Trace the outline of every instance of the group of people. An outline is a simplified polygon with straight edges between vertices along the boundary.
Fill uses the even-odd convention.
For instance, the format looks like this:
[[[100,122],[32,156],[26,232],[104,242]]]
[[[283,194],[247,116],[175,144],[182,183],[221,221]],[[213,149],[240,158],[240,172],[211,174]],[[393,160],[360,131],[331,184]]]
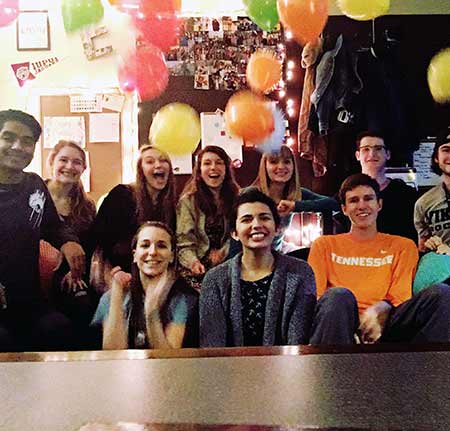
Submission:
[[[0,111],[0,213],[4,221],[0,226],[0,350],[97,348],[99,335],[103,349],[256,346],[295,344],[346,344],[385,341],[420,342],[444,342],[450,340],[450,287],[444,283],[434,285],[413,296],[411,288],[418,260],[417,246],[410,238],[416,192],[399,180],[389,180],[384,173],[389,153],[380,134],[367,131],[358,138],[356,155],[364,171],[344,181],[337,200],[300,187],[296,158],[288,147],[262,155],[258,175],[251,187],[241,190],[234,179],[230,158],[220,146],[205,146],[197,156],[192,176],[177,201],[172,167],[169,155],[151,145],[141,146],[134,184],[116,185],[103,200],[96,214],[95,206],[83,190],[80,178],[86,166],[85,152],[72,141],[60,141],[49,154],[51,178],[45,182],[38,175],[23,171],[31,161],[42,129],[34,117],[18,110]],[[341,224],[344,233],[323,236],[314,242],[307,262],[285,254],[283,235],[295,211],[343,211],[351,225]],[[419,247],[445,253],[443,229],[430,224],[442,219],[444,210],[431,205],[426,193],[417,203],[413,222],[419,227]],[[446,151],[450,151],[449,133],[438,141],[433,159],[446,180]]]

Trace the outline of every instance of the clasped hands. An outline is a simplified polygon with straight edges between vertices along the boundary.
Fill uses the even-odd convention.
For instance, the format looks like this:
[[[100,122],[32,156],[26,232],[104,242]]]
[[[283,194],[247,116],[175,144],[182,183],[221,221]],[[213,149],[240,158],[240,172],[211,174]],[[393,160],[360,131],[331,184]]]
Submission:
[[[434,251],[439,254],[446,254],[450,255],[450,248],[447,244],[443,243],[442,239],[436,235],[429,238],[425,241],[424,246],[428,249]]]
[[[392,307],[387,301],[380,301],[366,309],[360,316],[360,325],[358,329],[358,335],[362,343],[369,344],[375,343],[381,337],[387,320]]]

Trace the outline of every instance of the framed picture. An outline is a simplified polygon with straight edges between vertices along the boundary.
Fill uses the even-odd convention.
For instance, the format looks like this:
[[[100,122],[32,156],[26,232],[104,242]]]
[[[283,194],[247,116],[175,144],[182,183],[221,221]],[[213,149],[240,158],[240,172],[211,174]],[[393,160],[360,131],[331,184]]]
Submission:
[[[17,19],[17,51],[27,51],[50,50],[50,32],[48,15],[48,11],[21,11]]]

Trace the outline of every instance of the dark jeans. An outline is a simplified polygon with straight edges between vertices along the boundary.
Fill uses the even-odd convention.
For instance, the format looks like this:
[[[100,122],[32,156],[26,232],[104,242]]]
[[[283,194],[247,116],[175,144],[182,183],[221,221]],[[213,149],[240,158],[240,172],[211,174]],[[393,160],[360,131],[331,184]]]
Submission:
[[[413,343],[446,342],[450,341],[450,286],[443,284],[437,284],[422,291],[400,305],[392,309],[379,342],[408,342]],[[345,288],[331,288],[319,299],[316,307],[313,328],[310,343],[314,345],[339,345],[355,343],[354,335],[359,327],[359,318],[357,304],[355,297],[351,291]]]
[[[45,351],[66,350],[73,345],[73,326],[68,318],[61,313],[50,308],[46,303],[39,301],[11,305],[8,303],[8,308],[0,311],[0,351],[4,352],[11,351]]]
[[[62,279],[66,272],[60,271],[55,274],[49,300],[52,307],[66,316],[72,323],[75,334],[73,345],[68,349],[87,350],[92,349],[97,347],[92,342],[89,326],[99,301],[99,296],[93,288],[88,285],[88,276],[84,280],[89,288],[76,293],[66,291],[62,287]]]

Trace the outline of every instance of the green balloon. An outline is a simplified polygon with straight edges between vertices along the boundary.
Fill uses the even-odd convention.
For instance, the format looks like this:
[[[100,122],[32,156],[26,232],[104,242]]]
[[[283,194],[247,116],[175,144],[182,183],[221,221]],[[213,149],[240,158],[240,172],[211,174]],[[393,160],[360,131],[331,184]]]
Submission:
[[[244,4],[246,7],[246,11],[251,20],[256,24],[263,30],[270,32],[277,26],[279,22],[279,18],[277,8],[277,0],[244,0]]]
[[[88,25],[97,23],[103,18],[104,10],[101,0],[62,0],[62,12],[64,25],[66,32],[74,32]]]

